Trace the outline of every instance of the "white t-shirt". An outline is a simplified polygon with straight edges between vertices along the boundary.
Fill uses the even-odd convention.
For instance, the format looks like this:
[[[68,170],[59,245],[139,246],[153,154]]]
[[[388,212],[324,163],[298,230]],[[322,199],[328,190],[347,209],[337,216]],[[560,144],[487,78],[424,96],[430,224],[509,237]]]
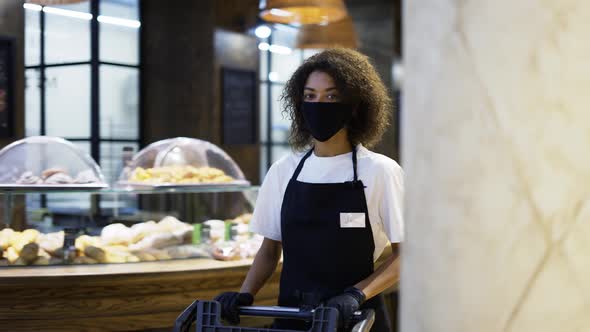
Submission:
[[[402,207],[404,190],[403,185],[403,170],[395,161],[383,155],[370,151],[359,144],[357,151],[357,165],[358,177],[364,184],[370,223],[372,228],[375,246],[374,261],[380,256],[386,246],[392,243],[402,242],[403,236],[403,218]],[[284,194],[288,184],[298,164],[305,153],[290,153],[273,164],[267,174],[259,191],[250,227],[251,231],[273,240],[281,241],[281,210]],[[305,162],[297,180],[302,182],[315,183],[336,183],[348,181],[352,181],[354,177],[352,159],[352,152],[331,157],[318,157],[313,152]]]

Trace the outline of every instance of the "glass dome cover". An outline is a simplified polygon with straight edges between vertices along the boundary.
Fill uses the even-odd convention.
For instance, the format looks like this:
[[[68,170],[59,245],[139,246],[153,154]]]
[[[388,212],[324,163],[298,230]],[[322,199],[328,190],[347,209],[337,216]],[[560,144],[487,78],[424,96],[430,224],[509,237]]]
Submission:
[[[153,186],[189,186],[243,184],[249,184],[240,168],[228,154],[216,145],[206,141],[192,138],[180,137],[158,141],[151,144],[140,151],[124,169],[119,179],[119,184],[128,185]]]
[[[0,150],[0,188],[103,188],[107,187],[104,177],[99,167],[91,157],[78,147],[62,138],[46,136],[33,136],[16,141]]]

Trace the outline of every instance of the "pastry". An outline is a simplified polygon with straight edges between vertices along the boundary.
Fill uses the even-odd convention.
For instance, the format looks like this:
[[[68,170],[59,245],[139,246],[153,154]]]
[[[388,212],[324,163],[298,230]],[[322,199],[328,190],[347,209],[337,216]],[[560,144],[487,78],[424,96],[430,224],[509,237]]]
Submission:
[[[151,249],[144,251],[147,253],[154,256],[157,260],[166,260],[171,259],[170,255],[168,254],[166,250]]]
[[[105,262],[108,263],[126,263],[127,261],[127,255],[125,255],[117,253],[107,253]]]
[[[56,174],[61,173],[65,174],[66,172],[66,171],[60,168],[50,168],[45,170],[44,170],[41,175],[41,178],[44,180]]]
[[[102,249],[94,246],[89,246],[85,247],[84,252],[85,256],[86,256],[95,260],[98,262],[105,263],[107,262],[106,252]]]
[[[101,247],[102,245],[101,237],[95,236],[82,235],[75,239],[75,248],[81,252],[84,252],[86,247],[91,246],[97,247]]]
[[[61,232],[49,233],[45,234],[41,233],[38,238],[37,241],[41,249],[53,256],[55,256],[55,254],[59,249],[63,247],[64,239],[64,231],[59,231]]]
[[[13,264],[19,257],[19,254],[14,247],[10,247],[6,249],[3,255],[9,262],[9,263]]]
[[[53,258],[61,260],[63,260],[64,256],[64,250],[62,246],[60,249],[59,247],[56,251],[52,252],[48,252],[52,257]]]
[[[100,183],[99,179],[95,176],[93,171],[89,169],[89,170],[82,171],[74,178],[73,182],[77,184],[81,184]]]
[[[160,232],[160,229],[155,221],[146,221],[148,222],[138,223],[131,226],[131,230],[133,239],[131,242],[136,243],[140,241],[144,238],[153,234]]]
[[[129,263],[134,263],[142,261],[136,256],[132,254],[130,254],[126,256],[126,262]]]
[[[15,232],[15,231],[10,228],[5,228],[0,231],[0,250],[6,250],[10,245],[11,247],[11,238]]]
[[[23,241],[26,241],[27,243],[32,242],[36,242],[36,241],[40,234],[40,232],[35,229],[26,229],[21,233]]]
[[[116,224],[111,224],[103,228],[101,232],[101,238],[102,242],[106,245],[116,244],[120,244],[127,245],[133,242],[133,234],[131,229],[124,225],[119,223],[114,223]]]
[[[137,251],[138,252],[133,252],[134,255],[138,257],[140,261],[156,261],[157,259],[155,256],[147,252]]]
[[[42,179],[31,172],[29,171],[25,171],[20,177],[16,182],[16,183],[21,184],[27,184],[29,185],[38,184],[42,183]]]
[[[39,235],[38,231],[34,229],[28,229],[22,232],[14,232],[10,237],[9,241],[9,245],[13,248],[19,253],[26,244],[36,241]]]
[[[182,239],[179,238],[170,233],[160,233],[158,234],[154,234],[147,237],[135,244],[130,245],[129,248],[132,251],[143,251],[149,249],[159,249],[164,248],[169,246],[178,245],[182,243]]]
[[[39,245],[36,243],[29,243],[24,246],[23,247],[20,253],[19,258],[23,260],[27,265],[30,264],[37,259],[39,251]]]
[[[167,216],[157,223],[160,232],[167,232],[171,233],[187,226],[192,227],[190,225],[180,221],[176,218],[171,216]]]
[[[46,259],[50,259],[52,256],[46,251],[41,248],[39,248],[38,254],[38,258],[43,257],[48,258]]]
[[[179,183],[183,184],[214,183],[222,183],[234,181],[233,178],[225,174],[222,170],[210,167],[196,167],[188,165],[186,166],[166,166],[143,169],[145,168],[138,167],[132,171],[129,180],[133,182],[141,182],[158,184],[161,183]]]
[[[99,248],[104,252],[104,258],[100,260],[101,262],[112,263],[140,262],[138,257],[130,253],[128,247],[120,245],[116,245],[114,246],[107,246],[103,248]]]
[[[53,174],[46,178],[45,179],[44,183],[47,184],[69,184],[73,183],[73,179],[67,174],[65,173],[59,172]]]

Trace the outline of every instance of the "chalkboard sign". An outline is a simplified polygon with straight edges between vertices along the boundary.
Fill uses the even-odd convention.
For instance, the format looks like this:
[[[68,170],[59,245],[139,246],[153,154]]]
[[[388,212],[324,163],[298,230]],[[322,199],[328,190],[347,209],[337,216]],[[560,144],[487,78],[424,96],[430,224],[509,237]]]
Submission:
[[[0,37],[0,137],[5,138],[9,138],[13,137],[14,131],[13,121],[14,105],[14,38],[8,38]]]
[[[222,95],[222,140],[223,144],[257,144],[257,119],[256,104],[257,84],[255,71],[248,71],[225,68],[222,68]]]

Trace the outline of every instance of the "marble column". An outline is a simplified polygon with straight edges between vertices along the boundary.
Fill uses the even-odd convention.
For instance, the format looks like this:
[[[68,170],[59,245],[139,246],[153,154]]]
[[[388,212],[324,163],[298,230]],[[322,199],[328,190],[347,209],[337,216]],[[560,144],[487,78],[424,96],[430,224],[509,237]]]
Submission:
[[[586,0],[421,0],[404,2],[404,50],[405,74],[402,125],[402,161],[406,174],[406,240],[403,247],[401,328],[403,332],[590,331],[590,1]]]

